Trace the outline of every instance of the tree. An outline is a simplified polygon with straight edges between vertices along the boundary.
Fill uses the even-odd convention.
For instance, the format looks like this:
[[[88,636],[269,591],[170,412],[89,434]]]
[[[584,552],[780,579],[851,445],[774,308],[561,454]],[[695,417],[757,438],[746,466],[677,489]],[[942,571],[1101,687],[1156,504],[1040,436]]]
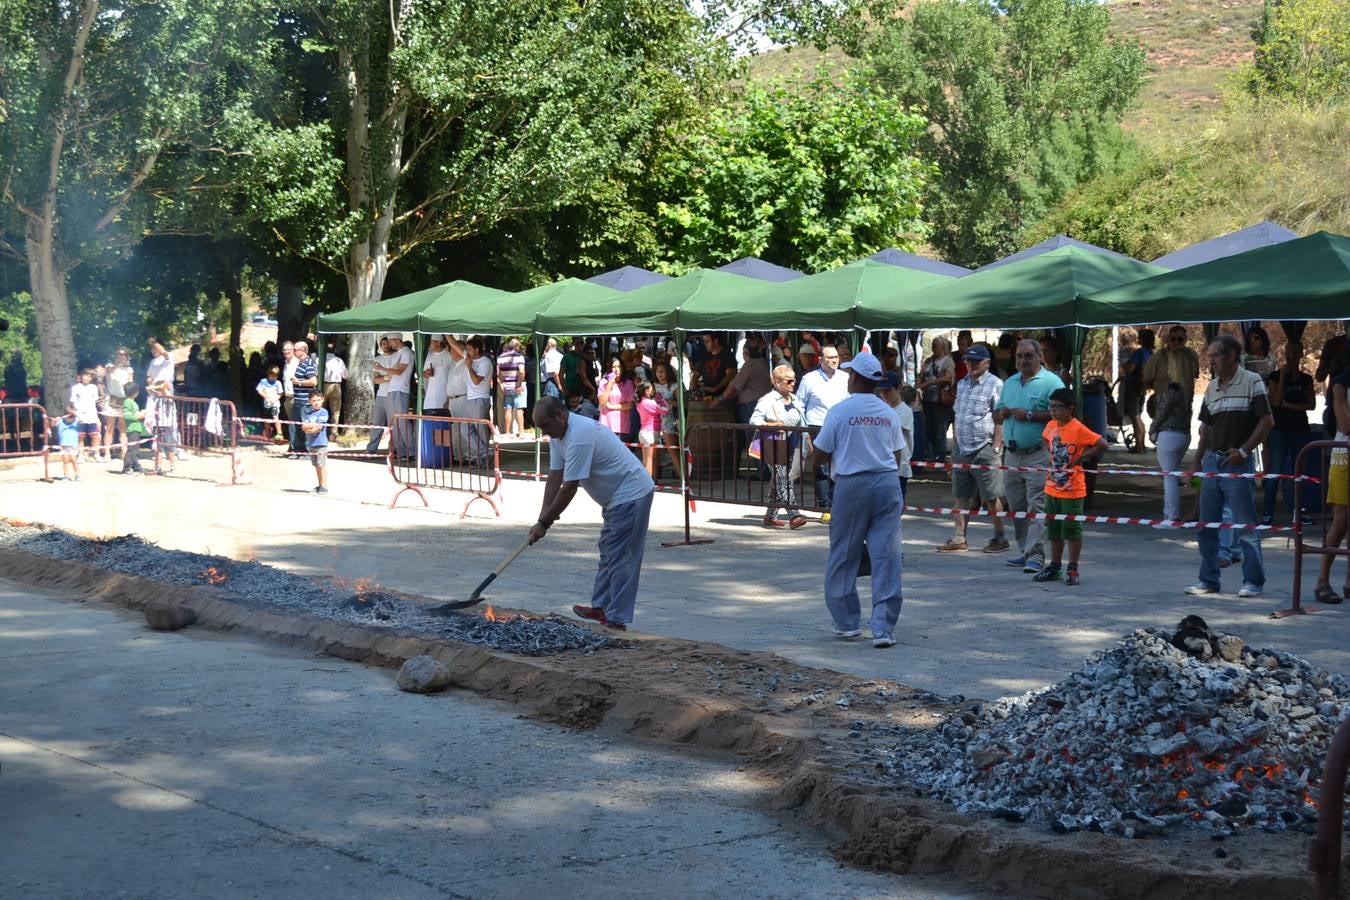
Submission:
[[[1019,234],[1072,187],[1112,167],[1129,146],[1117,123],[1142,86],[1144,54],[1137,45],[1108,40],[1109,10],[1095,0],[1009,0],[1004,4],[975,0],[934,0],[914,6],[912,16],[890,20],[866,49],[867,68],[880,84],[925,113],[932,126],[920,141],[920,148],[940,169],[926,200],[935,229],[930,241],[951,261],[969,265],[983,264],[1016,248]]]
[[[0,250],[26,261],[43,359],[43,391],[50,404],[73,382],[75,357],[67,279],[79,266],[112,262],[141,240],[149,213],[148,193],[165,161],[199,139],[235,97],[240,73],[247,70],[261,43],[253,29],[268,24],[251,0],[82,0],[70,3],[0,0],[0,106],[5,112],[0,134]]]
[[[914,155],[914,146],[927,124],[892,97],[855,79],[838,86],[823,74],[805,84],[751,84],[735,102],[718,109],[679,138],[657,159],[648,211],[652,221],[654,253],[647,264],[677,273],[699,265],[717,265],[745,255],[761,256],[790,267],[818,272],[890,245],[909,246],[928,232],[920,199],[934,168]]]
[[[1314,105],[1327,101],[1343,100],[1350,95],[1350,0],[1265,0],[1261,17],[1251,33],[1257,44],[1253,62],[1244,68],[1243,75],[1248,91],[1258,97],[1273,97]]]

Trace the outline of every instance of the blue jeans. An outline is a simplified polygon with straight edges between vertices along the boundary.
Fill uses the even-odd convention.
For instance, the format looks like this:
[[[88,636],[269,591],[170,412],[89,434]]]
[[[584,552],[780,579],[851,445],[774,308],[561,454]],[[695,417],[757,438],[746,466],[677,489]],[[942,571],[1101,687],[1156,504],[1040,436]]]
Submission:
[[[896,471],[883,471],[841,476],[834,485],[836,504],[829,527],[830,543],[824,587],[826,605],[836,625],[843,630],[859,629],[861,610],[856,584],[865,541],[872,563],[872,598],[871,627],[874,636],[893,633],[902,605],[901,574],[901,487]]]
[[[1314,437],[1310,431],[1299,432],[1278,430],[1272,430],[1269,436],[1270,458],[1266,463],[1268,472],[1284,474],[1293,474],[1295,462],[1299,453]],[[1282,493],[1286,508],[1294,514],[1294,481],[1287,479],[1267,479],[1264,485],[1264,514],[1273,517],[1277,490]]]
[[[1251,479],[1202,478],[1200,501],[1200,521],[1205,522],[1218,522],[1223,520],[1225,504],[1231,511],[1231,520],[1237,524],[1256,524],[1255,485]],[[1206,528],[1200,530],[1198,537],[1200,556],[1199,581],[1216,589],[1220,587],[1220,529]],[[1243,582],[1262,587],[1266,581],[1261,550],[1259,531],[1243,530],[1235,535],[1242,553]],[[1202,461],[1202,472],[1218,472],[1222,457],[1217,451],[1207,450]],[[1229,473],[1254,472],[1254,459],[1247,459],[1238,466],[1225,467],[1222,471]]]
[[[633,619],[654,491],[631,503],[606,507],[603,511],[603,523],[599,541],[599,564],[590,606],[602,610],[608,621],[626,624],[631,623]]]

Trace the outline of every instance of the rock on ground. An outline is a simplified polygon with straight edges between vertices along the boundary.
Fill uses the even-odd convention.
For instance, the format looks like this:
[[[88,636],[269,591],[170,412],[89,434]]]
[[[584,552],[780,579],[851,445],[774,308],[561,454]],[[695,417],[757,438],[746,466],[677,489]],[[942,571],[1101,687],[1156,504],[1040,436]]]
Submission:
[[[402,690],[415,693],[433,693],[442,690],[449,685],[451,679],[449,671],[445,666],[431,656],[422,655],[407,659],[398,672],[396,679],[397,686]]]

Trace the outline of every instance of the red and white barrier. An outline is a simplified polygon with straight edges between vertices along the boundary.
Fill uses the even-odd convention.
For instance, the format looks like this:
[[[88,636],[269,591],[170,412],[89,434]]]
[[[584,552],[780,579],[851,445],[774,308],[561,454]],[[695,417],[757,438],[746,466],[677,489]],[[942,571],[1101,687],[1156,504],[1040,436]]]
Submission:
[[[1056,514],[1002,511],[994,512],[984,509],[972,510],[947,507],[926,507],[906,505],[905,512],[945,515],[951,515],[958,512],[977,517],[1069,521],[1096,524],[1112,524],[1156,526],[1178,529],[1204,529],[1208,528],[1270,532],[1288,532],[1296,530],[1293,526],[1230,523],[1216,523],[1186,522],[1140,517],[1089,515],[1085,514]]]
[[[1206,472],[1198,471],[1171,471],[1099,468],[1094,470],[1076,469],[1069,471],[1082,471],[1086,474],[1154,477],[1203,478],[1277,480],[1292,480],[1319,483],[1319,479],[1314,476],[1259,472],[1247,473]],[[1062,471],[1049,467],[992,465],[982,464],[924,461],[910,461],[913,467],[940,470],[975,470],[986,471],[1049,472]]]

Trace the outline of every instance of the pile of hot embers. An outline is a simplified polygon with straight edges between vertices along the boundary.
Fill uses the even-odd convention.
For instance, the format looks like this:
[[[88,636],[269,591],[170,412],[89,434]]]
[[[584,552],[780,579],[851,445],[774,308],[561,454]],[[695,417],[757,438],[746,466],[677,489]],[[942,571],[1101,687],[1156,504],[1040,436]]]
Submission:
[[[1086,829],[1130,837],[1158,834],[1170,826],[1193,825],[1227,836],[1247,829],[1312,831],[1316,819],[1322,764],[1333,732],[1350,710],[1350,683],[1285,652],[1247,648],[1239,636],[1211,632],[1201,618],[1188,615],[1173,634],[1156,629],[1139,629],[1090,659],[1074,674],[1049,688],[964,709],[938,729],[905,732],[886,765],[894,775],[967,813],[987,812],[1003,818],[1047,825],[1059,833]]]

